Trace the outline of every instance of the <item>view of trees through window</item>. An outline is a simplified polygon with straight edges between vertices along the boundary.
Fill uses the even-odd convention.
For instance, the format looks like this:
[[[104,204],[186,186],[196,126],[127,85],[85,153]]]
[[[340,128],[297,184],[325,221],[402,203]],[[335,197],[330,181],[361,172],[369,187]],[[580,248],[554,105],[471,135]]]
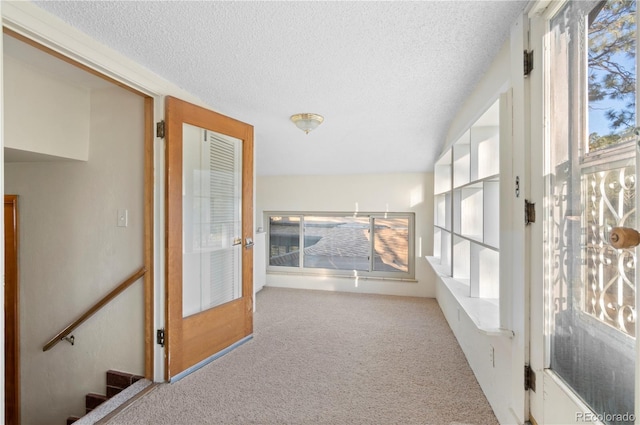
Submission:
[[[589,152],[632,140],[636,119],[635,109],[636,105],[635,85],[636,81],[636,1],[602,1],[589,15],[588,43],[589,41],[588,57]]]

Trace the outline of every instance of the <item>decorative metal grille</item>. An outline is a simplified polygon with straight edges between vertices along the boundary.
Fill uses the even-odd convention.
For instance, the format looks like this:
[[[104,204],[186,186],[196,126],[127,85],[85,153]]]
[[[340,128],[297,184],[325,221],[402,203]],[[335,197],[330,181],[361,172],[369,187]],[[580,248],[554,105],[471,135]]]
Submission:
[[[608,170],[583,173],[582,180],[585,205],[583,216],[585,235],[585,248],[584,259],[587,266],[584,272],[584,311],[602,322],[615,328],[630,336],[635,337],[636,307],[635,302],[635,278],[636,258],[634,249],[617,250],[608,243],[608,236],[611,228],[617,226],[626,226],[635,228],[635,193],[636,189],[635,166],[627,166]]]
[[[572,245],[567,240],[570,236],[568,232],[567,206],[570,183],[567,179],[566,174],[565,166],[559,166],[550,183],[552,190],[552,196],[553,204],[550,209],[551,213],[549,218],[551,221],[549,228],[550,252],[550,258],[548,264],[550,267],[550,280],[552,284],[551,290],[553,310],[554,314],[569,310],[569,306],[571,298],[568,293],[569,273],[570,270],[568,266],[570,256],[569,251]]]

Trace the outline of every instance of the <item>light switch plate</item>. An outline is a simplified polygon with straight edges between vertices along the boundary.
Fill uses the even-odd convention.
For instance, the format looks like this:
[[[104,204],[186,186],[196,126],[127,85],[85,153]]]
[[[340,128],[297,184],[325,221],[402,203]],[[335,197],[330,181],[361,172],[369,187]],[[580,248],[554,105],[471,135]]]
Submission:
[[[127,227],[128,225],[128,210],[126,209],[118,209],[117,212],[117,226],[120,227]]]

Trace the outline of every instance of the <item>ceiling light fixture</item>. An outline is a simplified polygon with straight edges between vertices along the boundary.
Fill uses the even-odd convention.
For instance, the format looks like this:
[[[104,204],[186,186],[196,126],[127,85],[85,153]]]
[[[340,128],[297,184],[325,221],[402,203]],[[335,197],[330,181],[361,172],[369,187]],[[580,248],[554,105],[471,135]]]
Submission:
[[[290,116],[290,119],[294,122],[296,126],[307,134],[311,131],[318,127],[324,120],[323,116],[313,113],[301,113]]]

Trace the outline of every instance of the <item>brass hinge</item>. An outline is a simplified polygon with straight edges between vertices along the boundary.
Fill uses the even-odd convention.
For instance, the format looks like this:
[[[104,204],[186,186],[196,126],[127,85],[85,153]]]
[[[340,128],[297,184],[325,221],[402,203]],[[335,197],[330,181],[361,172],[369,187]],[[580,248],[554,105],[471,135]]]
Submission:
[[[536,378],[535,374],[530,366],[531,365],[525,365],[524,370],[524,383],[525,391],[531,390],[535,392],[536,390]]]
[[[158,329],[157,332],[156,337],[156,341],[159,346],[164,347],[165,343],[165,329]]]
[[[527,200],[525,200],[525,225],[528,225],[532,223],[535,223],[536,219],[535,204]]]
[[[164,138],[165,136],[165,122],[166,121],[162,120],[156,124],[156,137],[160,138]]]
[[[525,50],[524,53],[524,75],[525,77],[530,75],[533,69],[534,61],[533,51],[529,51]]]

